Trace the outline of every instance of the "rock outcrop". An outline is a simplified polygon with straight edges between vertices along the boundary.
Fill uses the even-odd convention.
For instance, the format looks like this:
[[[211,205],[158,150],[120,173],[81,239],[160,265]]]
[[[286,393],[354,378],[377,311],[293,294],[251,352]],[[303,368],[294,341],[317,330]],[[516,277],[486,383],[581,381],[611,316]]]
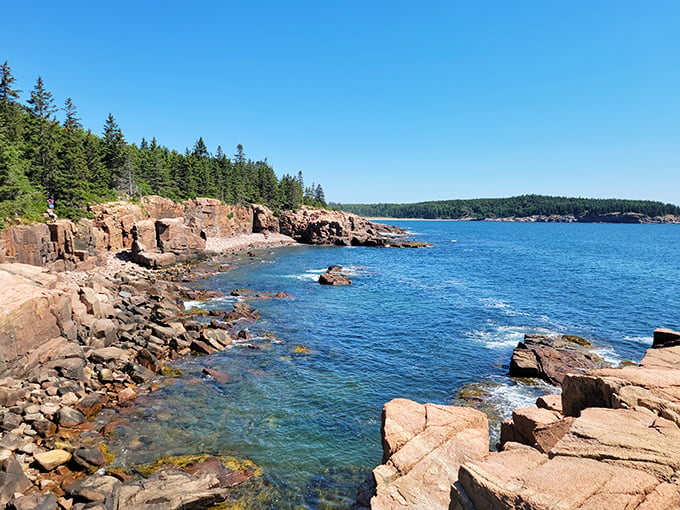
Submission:
[[[553,336],[533,334],[526,334],[523,341],[518,344],[513,353],[510,363],[510,376],[520,377],[539,378],[553,384],[560,385],[567,373],[584,373],[589,370],[610,366],[611,365],[589,349],[590,343],[585,339],[572,335]]]
[[[253,205],[253,233],[268,232],[277,233],[280,231],[279,220],[270,209],[262,205]]]
[[[433,510],[450,508],[452,495],[456,488],[459,467],[466,462],[483,458],[488,452],[488,422],[485,414],[470,408],[427,404],[421,405],[405,399],[395,399],[383,407],[382,429],[384,457],[383,464],[375,469],[373,474],[376,482],[376,494],[370,501],[371,508],[388,510],[405,509],[426,509]]]
[[[425,406],[399,399],[385,406],[383,432],[384,464],[374,471],[377,489],[370,506],[374,508],[446,508],[460,510],[505,510],[518,509],[538,510],[557,508],[578,510],[605,509],[680,509],[680,485],[677,480],[680,464],[680,367],[675,342],[678,332],[662,330],[663,342],[657,342],[645,357],[654,366],[633,366],[593,370],[583,373],[565,374],[562,379],[562,394],[538,398],[536,407],[516,409],[512,418],[504,422],[501,429],[501,451],[480,453],[462,462],[455,460],[466,450],[458,445],[450,455],[454,460],[442,462],[452,471],[431,468],[418,490],[407,484],[414,461],[421,458],[443,457],[440,445],[422,441],[410,454],[407,446],[425,430]],[[454,419],[439,434],[448,438],[464,433]],[[461,408],[449,407],[448,411],[463,420]],[[477,425],[469,425],[469,430],[477,431]],[[399,458],[408,453],[407,461]]]
[[[352,281],[346,276],[342,272],[342,267],[337,265],[332,265],[328,267],[326,272],[321,274],[318,280],[321,285],[342,286],[351,285]]]
[[[302,243],[311,244],[331,244],[349,246],[389,246],[394,235],[403,235],[405,231],[399,228],[372,222],[351,213],[302,207],[301,209],[290,211],[283,211],[279,219],[279,229],[281,233],[289,236]]]

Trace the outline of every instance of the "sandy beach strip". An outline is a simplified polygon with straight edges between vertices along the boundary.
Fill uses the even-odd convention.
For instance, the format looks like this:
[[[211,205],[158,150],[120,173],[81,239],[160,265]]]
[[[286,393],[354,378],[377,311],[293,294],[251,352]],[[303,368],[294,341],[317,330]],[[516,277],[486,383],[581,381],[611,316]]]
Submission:
[[[282,246],[297,244],[293,238],[279,233],[252,233],[226,237],[211,237],[207,238],[205,248],[206,252],[219,253],[231,252],[256,248],[262,248]]]

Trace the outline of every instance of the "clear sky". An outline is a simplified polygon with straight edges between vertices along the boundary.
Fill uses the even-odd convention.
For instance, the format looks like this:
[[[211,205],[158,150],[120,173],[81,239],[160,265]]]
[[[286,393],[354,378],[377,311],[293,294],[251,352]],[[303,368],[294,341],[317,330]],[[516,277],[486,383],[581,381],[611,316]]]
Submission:
[[[279,175],[303,170],[306,183],[321,183],[329,200],[341,202],[408,202],[457,198],[498,197],[529,193],[606,198],[610,197],[652,199],[680,204],[680,1],[645,0],[354,1],[45,1],[3,2],[0,38],[0,61],[8,60],[20,88],[29,92],[39,74],[60,105],[71,96],[86,126],[100,135],[106,115],[112,112],[130,143],[155,136],[161,144],[182,151],[202,136],[213,153],[219,144],[231,155],[240,142],[251,159],[268,159]]]

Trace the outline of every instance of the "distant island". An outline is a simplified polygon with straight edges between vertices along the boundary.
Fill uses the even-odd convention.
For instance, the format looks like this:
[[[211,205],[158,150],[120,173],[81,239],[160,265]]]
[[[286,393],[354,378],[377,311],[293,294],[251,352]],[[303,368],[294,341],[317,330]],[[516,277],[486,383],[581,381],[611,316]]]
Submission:
[[[507,198],[467,199],[423,202],[407,204],[381,203],[375,204],[330,204],[339,209],[367,217],[423,219],[446,219],[480,221],[507,221],[621,223],[680,223],[680,206],[656,201],[613,199],[596,199],[561,197],[537,195],[522,195]]]

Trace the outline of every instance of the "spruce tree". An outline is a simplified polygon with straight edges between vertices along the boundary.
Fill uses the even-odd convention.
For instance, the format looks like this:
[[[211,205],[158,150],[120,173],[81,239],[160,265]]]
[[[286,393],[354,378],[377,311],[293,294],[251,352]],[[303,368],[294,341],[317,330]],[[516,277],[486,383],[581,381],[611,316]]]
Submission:
[[[64,109],[65,115],[65,119],[63,124],[64,128],[73,130],[82,129],[81,119],[77,115],[77,110],[70,97],[66,99]]]
[[[21,111],[18,101],[21,90],[14,88],[15,79],[12,74],[9,64],[6,60],[0,67],[0,135],[4,135],[9,142],[17,142],[21,139],[23,125]]]
[[[28,152],[32,159],[29,173],[29,177],[35,182],[46,188],[48,194],[52,194],[54,190],[54,173],[57,167],[58,135],[58,124],[54,119],[54,114],[57,110],[53,102],[52,94],[45,89],[43,79],[39,76],[27,102],[28,106],[29,118],[27,129]]]
[[[108,187],[115,190],[124,191],[125,186],[123,182],[127,159],[125,138],[113,115],[110,113],[105,122],[103,136],[101,142],[101,153],[102,161],[105,171],[108,175]]]

